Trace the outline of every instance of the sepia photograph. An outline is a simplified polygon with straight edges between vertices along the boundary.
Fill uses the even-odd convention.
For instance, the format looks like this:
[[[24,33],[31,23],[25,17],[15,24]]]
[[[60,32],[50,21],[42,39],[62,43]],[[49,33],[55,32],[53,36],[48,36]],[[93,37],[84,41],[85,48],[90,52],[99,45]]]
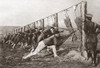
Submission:
[[[100,14],[99,16],[100,10],[100,0],[0,0],[0,68],[100,68],[100,18]]]

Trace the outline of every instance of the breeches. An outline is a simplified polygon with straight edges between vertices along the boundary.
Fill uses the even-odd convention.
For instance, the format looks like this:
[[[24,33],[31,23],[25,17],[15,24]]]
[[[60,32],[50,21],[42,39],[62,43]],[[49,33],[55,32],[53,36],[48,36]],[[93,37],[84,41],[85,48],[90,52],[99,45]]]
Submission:
[[[87,42],[85,46],[86,48],[86,50],[96,50],[97,48],[97,42]]]
[[[38,45],[33,53],[34,54],[36,54],[46,47],[46,46],[43,41],[40,41]]]

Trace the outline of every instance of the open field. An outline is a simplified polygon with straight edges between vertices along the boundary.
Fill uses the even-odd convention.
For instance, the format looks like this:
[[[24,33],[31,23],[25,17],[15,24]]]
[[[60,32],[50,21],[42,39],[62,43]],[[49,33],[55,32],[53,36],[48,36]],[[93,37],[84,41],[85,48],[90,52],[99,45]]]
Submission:
[[[60,58],[57,58],[53,58],[53,56],[50,52],[49,54],[45,52],[45,54],[43,53],[42,55],[38,55],[31,57],[32,58],[25,61],[22,61],[21,57],[22,59],[22,57],[26,52],[26,54],[30,51],[28,51],[24,49],[18,49],[14,50],[7,48],[7,44],[0,44],[0,49],[1,47],[0,52],[0,68],[92,68],[92,66],[90,65],[75,61],[65,61],[61,61],[61,59],[59,59],[62,58],[62,60],[64,59],[63,56],[65,56],[70,50],[75,49],[80,45],[80,42],[77,42],[73,43],[68,41],[61,46],[61,47],[65,49],[63,51],[59,51],[58,54],[60,56]],[[96,68],[100,68],[100,64],[98,64]],[[98,45],[98,48],[100,48],[100,45]]]

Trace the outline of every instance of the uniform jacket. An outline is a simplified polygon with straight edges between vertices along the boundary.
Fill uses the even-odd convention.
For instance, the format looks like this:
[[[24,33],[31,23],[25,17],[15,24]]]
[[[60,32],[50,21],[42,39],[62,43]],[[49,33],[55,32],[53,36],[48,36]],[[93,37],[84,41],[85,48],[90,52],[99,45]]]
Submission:
[[[44,44],[48,46],[52,45],[56,45],[57,43],[57,37],[54,35],[51,36],[43,40]]]
[[[97,29],[99,29],[100,31],[100,26],[97,24],[91,21],[87,20],[85,24],[84,30],[86,34],[86,42],[97,42],[98,41],[97,38],[97,32],[98,34]]]

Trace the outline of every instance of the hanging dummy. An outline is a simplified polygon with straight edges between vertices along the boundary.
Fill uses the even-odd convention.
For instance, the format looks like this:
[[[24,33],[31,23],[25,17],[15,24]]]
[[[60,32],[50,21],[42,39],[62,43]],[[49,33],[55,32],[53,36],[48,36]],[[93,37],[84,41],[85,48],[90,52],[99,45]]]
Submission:
[[[78,47],[81,52],[84,48],[83,43],[84,40],[81,39],[83,39],[82,34],[83,36],[82,28],[82,24],[83,20],[82,15],[82,3],[79,5],[76,5],[76,8],[74,9],[75,15],[76,16],[75,20],[74,20],[77,26],[77,28],[79,31],[81,35],[80,39],[81,43],[82,44],[78,46],[80,47]],[[80,12],[79,11],[80,15],[78,16],[76,15],[76,11],[78,8],[77,7],[79,6]],[[77,10],[77,12],[78,12],[78,11]]]
[[[53,22],[52,26],[55,27],[55,18],[54,20],[55,16],[56,15],[52,15],[52,22]]]
[[[54,15],[51,15],[49,19],[49,25],[52,26],[53,26],[54,22]]]
[[[76,11],[78,6],[77,4],[76,7],[74,10],[76,18],[75,17],[75,22],[77,26],[77,28],[82,35],[82,16],[81,6],[83,5],[80,5],[80,13],[81,15],[79,16],[76,15]]]
[[[40,24],[40,28],[44,29],[44,19],[40,19],[42,20],[39,20]]]
[[[29,23],[30,28],[33,29],[33,23],[31,23],[30,25]]]
[[[38,21],[35,22],[35,27],[38,28]]]
[[[35,29],[36,28],[35,23],[34,21],[33,23],[33,29]]]
[[[27,30],[26,30],[28,33],[32,31],[31,30],[29,23],[26,27],[27,27]]]
[[[23,33],[25,30],[23,25],[23,27]]]
[[[67,12],[67,10],[63,11],[65,12],[65,17],[64,22],[70,33],[74,32],[74,30],[72,26],[71,21]],[[77,41],[77,37],[75,33],[74,33],[72,37],[72,38],[73,43],[76,39]]]
[[[50,16],[48,17],[47,18],[47,24],[46,28],[48,29],[52,26],[49,25],[50,21],[49,23]]]
[[[41,28],[40,19],[38,22],[38,29],[40,29]]]
[[[64,22],[70,33],[74,31],[72,26],[71,21],[68,15],[67,10],[63,11],[65,12],[65,17]]]
[[[52,17],[52,21],[55,22],[51,25],[54,27],[58,27],[58,13],[54,14]]]

